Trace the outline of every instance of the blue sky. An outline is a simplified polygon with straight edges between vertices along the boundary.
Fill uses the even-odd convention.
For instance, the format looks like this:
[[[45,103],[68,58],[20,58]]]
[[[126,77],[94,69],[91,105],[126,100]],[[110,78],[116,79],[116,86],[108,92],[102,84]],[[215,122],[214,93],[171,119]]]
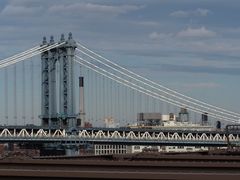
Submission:
[[[203,0],[199,1],[191,0],[120,0],[122,1],[98,0],[81,1],[73,0],[0,0],[0,58],[2,59],[16,53],[29,48],[41,42],[43,36],[55,35],[55,39],[59,39],[60,33],[65,33],[72,32],[75,39],[92,49],[128,68],[138,73],[164,85],[177,90],[188,95],[231,110],[239,112],[240,102],[240,86],[239,82],[240,78],[240,12],[240,2],[237,0]]]

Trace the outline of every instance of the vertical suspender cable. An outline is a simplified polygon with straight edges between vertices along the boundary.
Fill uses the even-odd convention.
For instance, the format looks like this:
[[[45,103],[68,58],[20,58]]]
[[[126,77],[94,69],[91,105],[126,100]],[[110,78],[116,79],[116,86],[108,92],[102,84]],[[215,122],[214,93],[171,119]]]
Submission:
[[[52,55],[51,51],[48,51],[48,74],[47,72],[48,76],[48,92],[49,90],[48,94],[49,98],[48,99],[48,122],[51,127],[53,125],[51,120],[52,116],[52,81],[51,83],[52,79],[52,72],[51,74],[52,68]],[[68,67],[68,64],[67,65]],[[64,113],[65,115],[65,112]]]
[[[40,60],[37,64],[36,75],[37,73],[36,79],[37,77],[36,81],[37,81],[36,90],[37,96],[36,94],[37,99],[36,102],[41,102],[41,84],[42,80],[41,77],[42,79],[41,72],[41,62]],[[41,114],[41,103],[37,103],[37,105],[36,107],[36,103],[35,105],[37,110],[37,115],[39,115]],[[40,122],[39,116],[36,117],[37,121],[36,125],[41,125],[39,124]]]
[[[33,75],[34,77],[33,69],[34,67],[33,60],[31,57],[31,63],[30,61],[31,65],[30,70],[31,74],[30,78],[31,76],[31,82],[30,80],[31,86],[31,116],[32,124],[34,124],[34,79]]]
[[[8,124],[8,70],[7,66],[4,70],[5,78],[4,77],[5,85],[5,118],[6,122],[5,122],[7,126]]]
[[[159,101],[159,109],[162,114],[164,113],[164,108],[163,101]]]
[[[94,85],[93,78],[93,71],[90,71],[90,75],[91,87],[90,86],[91,90],[91,94],[90,92],[91,100],[91,106],[90,106],[92,110],[91,113],[92,111],[91,116],[91,123],[94,123],[94,112],[95,114],[94,109],[94,102],[95,102],[93,90]]]
[[[132,118],[133,116],[132,122],[135,122],[136,120],[136,94],[134,90],[132,92],[132,102],[133,108],[132,106],[133,111],[133,115]]]
[[[109,83],[109,91],[110,103],[109,101],[110,108],[109,106],[110,114],[109,112],[110,118],[110,123],[113,119],[113,108],[112,104],[113,106],[112,100],[113,102],[112,98],[113,99],[112,95],[113,97],[112,92],[112,80],[110,80]]]
[[[110,107],[109,109],[110,105],[110,96],[109,91],[110,93],[109,88],[109,79],[106,79],[106,87],[105,85],[106,97],[105,95],[106,99],[106,114],[107,122],[106,120],[107,124],[109,122],[110,114]]]
[[[127,87],[124,86],[124,97],[125,103],[124,101],[125,109],[125,118],[124,125],[128,124],[127,123],[128,111],[129,113],[128,106],[128,98],[127,94],[128,90],[127,92]]]
[[[99,104],[100,108],[99,106],[100,112],[100,119],[99,117],[100,123],[104,122],[101,120],[104,119],[103,116],[103,109],[102,104],[104,103],[103,94],[103,89],[102,85],[103,83],[103,79],[102,75],[100,75],[100,79],[99,88],[100,86],[99,92],[99,96],[100,100]]]
[[[149,112],[150,112],[150,97],[149,96],[145,96],[146,98],[146,103],[147,107],[146,105],[146,111]]]
[[[113,82],[113,88],[112,86],[113,90],[113,119],[114,119],[116,124],[119,124],[116,114],[117,110],[116,108],[117,104],[116,98],[117,100],[116,88],[116,84],[117,83]]]
[[[124,106],[125,98],[124,100],[123,89],[124,88],[121,84],[120,87],[120,95],[121,109],[121,123],[124,123],[124,114],[125,116],[124,112],[125,112]]]
[[[134,115],[134,122],[136,122],[137,118],[137,114],[138,110],[137,105],[137,93],[134,89],[133,92],[133,97],[134,95],[133,101]]]
[[[129,121],[132,122],[133,122],[134,116],[134,93],[132,89],[130,89],[130,98],[129,96],[130,102],[130,109],[129,107],[130,111],[130,114],[129,119],[130,117]]]
[[[112,109],[112,118],[114,119],[115,125],[119,123],[116,121],[115,114],[115,103],[116,105],[115,96],[115,85],[114,87],[115,83],[116,82],[111,81],[111,88],[112,94],[111,92],[112,100],[112,105],[111,103]]]
[[[23,122],[24,124],[22,125],[26,125],[26,102],[25,95],[26,97],[25,86],[26,86],[25,81],[25,63],[23,60],[22,65],[22,94],[23,92],[22,97],[22,114]]]
[[[150,114],[153,110],[152,105],[152,97],[148,96],[148,103],[149,103],[148,107],[148,111]]]
[[[97,91],[97,83],[96,76],[97,76],[95,72],[93,71],[91,71],[91,81],[92,85],[91,83],[92,88],[91,86],[92,94],[91,92],[92,100],[92,107],[93,111],[92,112],[93,116],[92,117],[92,121],[95,125],[96,127],[97,121],[97,93],[96,95]]]
[[[116,87],[114,88],[116,88],[115,93],[116,91],[116,100],[115,104],[116,102],[116,106],[115,109],[116,107],[115,113],[116,111],[115,117],[118,123],[120,124],[121,120],[120,122],[120,113],[121,115],[120,108],[120,96],[119,89],[119,85],[120,84],[116,83]]]
[[[95,117],[95,121],[97,125],[98,122],[98,116],[99,118],[98,111],[98,101],[99,103],[98,98],[98,90],[99,92],[98,88],[99,90],[98,86],[99,82],[98,84],[98,76],[94,71],[94,73],[95,77],[94,75],[95,86],[94,91],[95,89],[95,100],[96,98],[95,106],[96,108],[95,115],[96,113]]]
[[[126,88],[126,95],[127,99],[126,104],[127,102],[126,106],[128,111],[127,110],[128,113],[127,114],[125,126],[127,125],[130,119],[131,115],[132,111],[131,113],[131,108],[130,103],[131,105],[130,101],[131,103],[131,99],[130,95],[131,89]]]
[[[89,73],[89,69],[86,69],[86,73],[85,77],[87,78],[85,85],[86,91],[85,90],[86,94],[86,98],[87,96],[85,103],[86,101],[86,109],[85,107],[86,111],[86,119],[89,123],[90,115],[90,106],[91,108],[90,104],[91,100],[90,93],[90,85],[89,81],[90,83]]]
[[[136,93],[138,93],[139,105],[138,103],[139,111],[138,113],[142,113],[143,111],[143,107],[142,109],[143,105],[142,107],[143,102],[142,104],[143,100],[142,99],[142,94],[138,92]]]
[[[152,104],[152,109],[156,114],[156,103],[155,99],[151,97],[152,101],[151,100]]]
[[[126,120],[124,125],[126,126],[129,120],[130,112],[130,103],[129,92],[130,92],[128,88],[129,87],[125,87],[125,91],[126,101]]]
[[[99,76],[98,79],[98,90],[97,94],[98,100],[98,124],[100,123],[101,125],[102,121],[102,102],[103,104],[102,97],[102,92],[101,94],[102,86],[102,76],[97,74]]]
[[[116,82],[112,81],[112,116],[114,120],[115,124],[119,124],[116,118],[116,94],[115,87],[115,83]]]
[[[115,120],[119,125],[120,123],[118,117],[118,107],[117,109],[118,105],[118,101],[117,98],[118,100],[117,87],[117,83],[114,83],[114,116]]]
[[[103,92],[103,107],[102,105],[103,109],[103,123],[105,121],[106,115],[106,102],[107,104],[106,100],[105,91],[106,93],[105,88],[105,83],[106,85],[105,80],[106,80],[104,76],[103,79],[103,84],[102,82],[103,86],[102,84]]]
[[[14,73],[13,71],[14,77],[13,83],[14,83],[13,88],[14,96],[13,94],[14,102],[14,124],[17,125],[17,89],[16,91],[17,87],[17,77],[16,73],[17,69],[16,68],[16,64],[14,64],[14,70],[13,68]]]
[[[105,122],[108,122],[109,114],[109,94],[108,89],[109,91],[108,85],[108,81],[109,81],[107,77],[105,80],[105,85],[104,89],[105,93],[105,104],[104,102],[105,106],[105,114],[106,112],[105,117]]]

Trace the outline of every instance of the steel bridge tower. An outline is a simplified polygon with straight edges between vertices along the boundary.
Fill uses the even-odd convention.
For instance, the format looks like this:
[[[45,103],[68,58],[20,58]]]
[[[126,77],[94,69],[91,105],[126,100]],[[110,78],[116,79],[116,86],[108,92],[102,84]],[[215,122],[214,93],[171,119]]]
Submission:
[[[49,128],[62,128],[67,129],[76,128],[77,124],[75,109],[75,104],[74,81],[74,59],[76,43],[73,39],[72,34],[70,32],[66,41],[63,34],[61,36],[60,43],[65,42],[64,44],[56,48],[54,48],[41,54],[42,72],[42,90],[41,112],[42,126]],[[49,46],[55,43],[52,35],[48,44],[45,36],[43,39],[42,46],[45,45]]]

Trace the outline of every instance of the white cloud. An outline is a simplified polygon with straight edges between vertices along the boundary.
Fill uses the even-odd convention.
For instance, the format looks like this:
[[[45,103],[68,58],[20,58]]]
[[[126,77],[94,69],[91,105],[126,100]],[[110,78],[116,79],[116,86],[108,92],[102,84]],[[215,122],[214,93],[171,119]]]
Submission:
[[[199,8],[194,12],[196,16],[197,15],[202,16],[207,16],[210,12],[211,11],[207,9],[203,9]]]
[[[180,38],[189,37],[196,37],[201,38],[208,37],[212,37],[216,36],[216,33],[207,29],[203,26],[199,28],[193,28],[189,27],[186,29],[177,33],[177,37],[182,37]]]
[[[35,14],[41,11],[42,9],[42,7],[32,7],[18,6],[12,5],[8,5],[1,11],[1,15],[10,16],[19,16],[30,15]]]
[[[153,32],[149,34],[149,38],[153,40],[156,40],[169,38],[173,36],[171,33],[166,34],[168,33],[163,33]]]
[[[180,10],[170,13],[172,14],[169,15],[175,17],[180,18],[185,18],[195,16],[207,16],[211,11],[207,9],[197,8],[199,9],[186,11]]]
[[[158,26],[161,24],[159,22],[153,21],[134,21],[133,24],[144,26]]]
[[[183,38],[207,38],[216,36],[216,33],[207,29],[203,26],[199,28],[194,28],[188,27],[188,28],[181,31],[177,33],[165,33],[153,32],[148,35],[149,38],[153,40],[165,39],[169,39],[174,37]]]
[[[70,13],[77,12],[86,12],[99,13],[118,14],[122,14],[126,13],[130,11],[134,11],[142,8],[142,6],[132,5],[119,5],[121,6],[107,5],[98,4],[88,3],[76,3],[74,4],[63,5],[63,4],[58,5],[54,5],[49,8],[49,12],[55,13],[58,12],[72,12]]]
[[[184,18],[189,16],[189,13],[186,11],[178,10],[180,11],[177,11],[173,12],[169,15],[175,17]]]

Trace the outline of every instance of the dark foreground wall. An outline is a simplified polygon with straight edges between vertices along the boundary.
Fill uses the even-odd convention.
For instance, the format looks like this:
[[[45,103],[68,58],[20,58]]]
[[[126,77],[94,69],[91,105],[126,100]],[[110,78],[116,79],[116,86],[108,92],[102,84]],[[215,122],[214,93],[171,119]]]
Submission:
[[[121,179],[119,180],[128,179],[136,179],[140,180],[147,179],[167,179],[186,180],[191,179],[198,180],[211,180],[216,179],[221,180],[225,179],[238,180],[240,179],[240,156],[201,156],[185,155],[183,156],[165,156],[148,159],[141,158],[137,159],[122,158],[118,159],[100,159],[96,158],[86,159],[46,159],[28,160],[10,159],[0,160],[0,179],[43,179],[56,179],[60,180],[65,179]]]

